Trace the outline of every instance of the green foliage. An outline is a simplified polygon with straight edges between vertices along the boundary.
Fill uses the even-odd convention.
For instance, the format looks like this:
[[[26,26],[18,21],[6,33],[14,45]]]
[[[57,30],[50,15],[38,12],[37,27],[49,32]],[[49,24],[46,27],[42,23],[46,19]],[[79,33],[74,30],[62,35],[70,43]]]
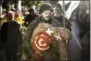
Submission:
[[[22,5],[24,5],[30,7],[34,5],[36,6],[40,6],[38,5],[41,4],[41,1],[36,1],[26,0],[22,0]]]

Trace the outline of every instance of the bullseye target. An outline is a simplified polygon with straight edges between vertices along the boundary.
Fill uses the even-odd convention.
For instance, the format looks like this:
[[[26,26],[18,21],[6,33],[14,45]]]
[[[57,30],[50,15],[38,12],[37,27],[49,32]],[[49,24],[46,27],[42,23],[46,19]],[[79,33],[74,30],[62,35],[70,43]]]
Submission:
[[[47,33],[43,32],[38,32],[34,37],[32,41],[32,46],[34,50],[39,51],[44,51],[48,49],[49,49],[49,45],[51,41],[51,35],[50,37]]]

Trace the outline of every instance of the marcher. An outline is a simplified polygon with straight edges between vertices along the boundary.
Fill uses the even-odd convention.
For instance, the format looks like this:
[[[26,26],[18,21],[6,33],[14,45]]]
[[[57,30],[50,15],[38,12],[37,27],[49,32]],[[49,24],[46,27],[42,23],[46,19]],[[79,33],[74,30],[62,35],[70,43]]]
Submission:
[[[25,18],[25,26],[27,26],[39,16],[35,13],[33,8],[31,8],[29,9],[29,13]]]
[[[54,8],[54,17],[53,15],[54,19],[58,20],[54,22],[57,22],[57,25],[55,26],[58,26],[61,27],[59,26],[64,27],[64,25],[67,29],[71,30],[71,25],[70,21],[66,19],[66,18],[63,14],[63,10],[60,4],[57,3]]]
[[[34,34],[34,30],[38,25],[40,23],[47,23],[52,25],[52,19],[50,15],[52,11],[52,10],[51,6],[47,4],[43,4],[43,6],[42,4],[39,10],[39,17],[28,26],[28,30],[26,32],[25,39],[23,40],[29,40],[28,43],[32,42],[30,41],[32,38],[33,32]],[[37,56],[36,58],[32,57],[36,60],[42,60],[43,59],[43,55],[41,59],[37,58],[42,56],[39,56],[41,55]],[[54,56],[49,56],[52,58],[48,58],[52,60],[53,58],[52,57]],[[33,49],[33,54],[35,52]],[[49,55],[51,55],[50,53]],[[34,54],[33,56],[35,56]],[[32,48],[32,47],[31,46],[31,48]],[[47,52],[47,54],[48,54],[48,53]],[[31,55],[32,55],[32,54],[31,53]]]
[[[40,8],[39,11],[39,15],[40,13],[39,17],[28,26],[28,30],[26,31],[26,35],[24,36],[24,40],[27,40],[26,44],[27,43],[31,43],[30,47],[31,45],[30,50],[32,50],[32,55],[31,53],[32,57],[30,58],[33,58],[35,60],[40,60],[38,61],[42,60],[40,61],[46,60],[44,61],[49,60],[57,60],[55,59],[60,60],[59,56],[58,51],[56,48],[57,46],[54,47],[53,44],[50,44],[54,42],[51,42],[47,44],[51,46],[50,47],[47,51],[46,49],[48,48],[45,49],[45,48],[42,49],[46,51],[42,51],[45,53],[41,53],[39,48],[38,50],[37,48],[37,50],[35,49],[39,46],[40,47],[42,47],[38,45],[37,46],[35,42],[39,41],[38,39],[37,41],[35,40],[36,38],[34,40],[32,39],[34,35],[36,35],[37,31],[38,32],[40,33],[36,36],[40,35],[41,35],[41,31],[45,28],[47,27],[47,28],[51,29],[51,27],[50,28],[47,26],[51,25],[50,26],[54,26],[54,29],[56,24],[57,26],[57,22],[55,22],[56,20],[52,18],[51,14],[52,12],[52,7],[51,6],[47,4],[43,4]],[[51,39],[51,37],[45,37],[47,38],[43,37],[45,40],[44,41],[52,40]],[[48,36],[48,34],[47,34],[44,32],[42,33]],[[61,28],[62,32],[63,30],[62,29],[64,28]],[[28,47],[30,46],[26,46],[26,48]],[[64,33],[63,31],[62,33]],[[33,43],[34,41],[34,45]],[[49,40],[46,40],[47,39]],[[40,54],[37,54],[38,53]]]
[[[7,13],[7,17],[6,15],[7,18],[7,22],[4,23],[1,28],[1,40],[3,44],[5,47],[5,51],[6,61],[8,60],[12,60],[10,61],[15,60],[19,60],[17,58],[18,48],[19,50],[19,45],[22,39],[22,36],[20,31],[19,30],[20,27],[19,24],[18,24],[12,19],[14,18],[12,14],[11,13]]]

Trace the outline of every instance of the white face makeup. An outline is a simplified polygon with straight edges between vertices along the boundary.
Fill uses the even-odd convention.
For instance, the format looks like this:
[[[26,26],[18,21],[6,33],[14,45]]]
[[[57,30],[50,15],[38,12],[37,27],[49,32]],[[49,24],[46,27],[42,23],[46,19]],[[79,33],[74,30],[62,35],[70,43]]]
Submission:
[[[50,10],[47,10],[45,11],[41,14],[42,16],[45,20],[49,20],[49,19],[51,12]]]

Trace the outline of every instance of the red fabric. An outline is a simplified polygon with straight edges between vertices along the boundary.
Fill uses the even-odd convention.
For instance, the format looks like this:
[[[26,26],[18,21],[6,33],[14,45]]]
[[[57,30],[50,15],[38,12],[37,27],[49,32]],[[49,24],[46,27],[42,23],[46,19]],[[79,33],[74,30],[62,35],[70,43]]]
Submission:
[[[48,33],[43,32],[39,32],[34,36],[32,46],[35,51],[41,51],[42,52],[46,50],[45,48],[47,48],[50,44],[52,41],[52,37],[47,34]],[[43,50],[39,49],[38,47],[43,48],[41,49],[45,49]],[[42,39],[42,41],[39,40]],[[36,39],[36,37],[37,37],[37,38]],[[36,42],[36,43],[35,44],[35,42]],[[47,45],[44,45],[45,44]],[[36,45],[37,45],[37,46],[36,47]]]
[[[32,56],[33,60],[36,61],[44,61],[43,57],[40,55],[36,53],[33,53]]]

